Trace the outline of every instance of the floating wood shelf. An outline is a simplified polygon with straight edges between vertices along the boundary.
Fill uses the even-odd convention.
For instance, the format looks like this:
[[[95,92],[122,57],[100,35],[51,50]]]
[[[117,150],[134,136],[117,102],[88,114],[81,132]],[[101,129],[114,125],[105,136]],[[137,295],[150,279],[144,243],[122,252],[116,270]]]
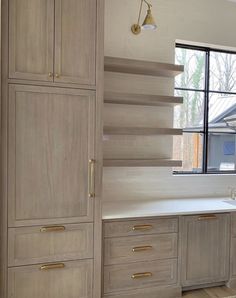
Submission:
[[[178,160],[166,159],[104,159],[103,163],[104,167],[181,167],[182,165],[182,161]]]
[[[174,77],[179,74],[183,72],[184,68],[182,65],[169,64],[165,63],[153,62],[138,60],[129,59],[112,57],[105,57],[105,63],[104,70],[106,71],[124,73],[155,76],[168,77]]]
[[[137,105],[152,106],[173,106],[184,103],[183,102],[183,97],[165,96],[154,95],[140,94],[118,93],[120,92],[105,92],[104,97],[104,103],[121,104]]]
[[[182,135],[182,129],[168,128],[155,128],[135,127],[115,127],[105,126],[104,129],[104,135],[139,135],[143,136],[148,135],[146,136],[155,135]]]

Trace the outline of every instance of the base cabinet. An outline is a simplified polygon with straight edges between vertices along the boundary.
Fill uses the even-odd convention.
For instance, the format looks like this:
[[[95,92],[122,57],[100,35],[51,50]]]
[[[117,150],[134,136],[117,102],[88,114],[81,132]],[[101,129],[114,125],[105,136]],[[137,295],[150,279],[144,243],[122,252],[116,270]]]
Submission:
[[[64,297],[73,298],[91,298],[92,294],[93,260],[83,260],[81,261],[77,261],[51,264],[49,263],[32,266],[14,267],[8,270],[9,281],[8,290],[8,298],[66,298]]]
[[[182,250],[181,263],[181,276],[182,286],[194,286],[219,282],[227,281],[229,277],[229,248],[230,244],[229,239],[229,214],[212,214],[208,215],[185,216],[181,218],[182,234],[182,241],[181,246]]]

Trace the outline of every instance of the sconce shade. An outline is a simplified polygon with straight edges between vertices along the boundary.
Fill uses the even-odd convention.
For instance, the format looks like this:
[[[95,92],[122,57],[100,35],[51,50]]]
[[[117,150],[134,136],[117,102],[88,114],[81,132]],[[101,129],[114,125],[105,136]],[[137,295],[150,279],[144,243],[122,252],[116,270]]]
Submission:
[[[152,15],[151,10],[152,9],[148,9],[147,14],[142,25],[142,29],[147,30],[153,30],[157,29],[157,26]]]

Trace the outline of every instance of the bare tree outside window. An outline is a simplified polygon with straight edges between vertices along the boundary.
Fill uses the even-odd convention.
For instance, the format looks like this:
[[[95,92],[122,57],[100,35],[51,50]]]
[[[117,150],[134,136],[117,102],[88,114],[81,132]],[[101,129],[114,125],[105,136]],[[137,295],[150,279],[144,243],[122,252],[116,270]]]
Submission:
[[[176,64],[180,64],[185,66],[185,72],[177,77],[175,83],[175,95],[184,97],[184,104],[175,108],[174,115],[174,122],[176,127],[183,128],[183,137],[176,137],[174,140],[174,158],[183,159],[183,167],[174,169],[174,173],[223,173],[236,171],[235,136],[236,128],[229,126],[226,120],[229,116],[236,115],[236,53],[220,51],[214,49],[194,47],[183,45],[177,45],[176,50]]]

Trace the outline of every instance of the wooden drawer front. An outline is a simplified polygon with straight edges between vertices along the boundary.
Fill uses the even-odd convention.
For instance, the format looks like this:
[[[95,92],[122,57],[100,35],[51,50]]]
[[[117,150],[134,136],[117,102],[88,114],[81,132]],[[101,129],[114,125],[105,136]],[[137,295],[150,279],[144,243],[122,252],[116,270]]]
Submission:
[[[235,212],[231,214],[231,233],[233,237],[236,237],[236,212]]]
[[[177,277],[177,259],[170,259],[168,260],[163,260],[148,262],[143,262],[123,265],[119,265],[105,266],[104,271],[104,293],[110,293],[124,290],[155,286],[162,285],[170,285],[176,283]]]
[[[169,258],[177,257],[177,233],[173,233],[169,234],[162,234],[142,236],[127,237],[115,238],[105,238],[105,253],[104,257],[105,265],[139,261],[144,261]]]
[[[64,267],[51,269],[40,270],[41,265],[17,267],[8,269],[8,298],[66,298],[76,298],[80,297],[87,298],[92,298],[92,287],[93,265],[93,260],[83,260],[81,261],[77,261],[61,263]],[[56,264],[59,267],[60,263]]]
[[[74,224],[62,226],[35,227],[25,228],[9,228],[9,266],[15,266],[40,263],[45,262],[49,262],[88,258],[93,258],[93,223],[87,223],[85,224]]]
[[[160,219],[152,219],[132,221],[132,220],[127,221],[113,222],[105,222],[104,227],[104,233],[105,237],[117,237],[121,236],[140,235],[160,233],[166,233],[177,232],[178,230],[178,218],[164,218]]]

